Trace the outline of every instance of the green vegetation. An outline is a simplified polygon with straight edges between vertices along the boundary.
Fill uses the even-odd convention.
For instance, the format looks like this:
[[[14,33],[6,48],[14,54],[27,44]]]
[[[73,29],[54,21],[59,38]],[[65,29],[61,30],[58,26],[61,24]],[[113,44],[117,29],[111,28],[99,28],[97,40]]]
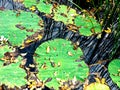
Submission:
[[[76,49],[78,50],[73,50],[73,46],[72,46],[70,41],[60,39],[56,39],[56,40],[49,41],[41,45],[36,51],[36,53],[40,56],[35,58],[38,63],[38,67],[39,71],[38,76],[40,79],[45,80],[48,78],[52,78],[52,81],[46,84],[50,87],[58,88],[59,85],[57,79],[58,77],[60,80],[64,80],[73,79],[75,75],[78,81],[79,79],[82,83],[83,82],[85,78],[86,78],[88,73],[88,69],[86,65],[83,60],[79,59],[83,54],[80,48]],[[53,65],[50,64],[55,64]],[[49,52],[48,50],[49,48]]]
[[[4,11],[0,11],[0,16],[2,16],[2,18],[0,18],[0,31],[1,29],[0,34],[1,37],[2,35],[6,38],[14,45],[21,45],[22,42],[23,44],[24,39],[28,36],[26,35],[30,35],[35,34],[33,33],[41,28],[38,24],[39,20],[41,20],[38,16],[32,13],[28,12],[22,12],[24,11],[18,12],[7,10]],[[20,14],[18,17],[17,14],[20,13]]]
[[[19,67],[21,58],[19,57],[16,63],[11,64],[6,66],[3,66],[4,61],[1,59],[4,57],[4,53],[8,51],[12,51],[7,45],[6,46],[0,47],[0,84],[4,84],[8,86],[9,87],[10,87],[14,88],[15,86],[20,87],[21,87],[21,86],[26,84],[26,80],[24,79],[26,75],[25,70]]]
[[[52,4],[46,3],[48,4],[44,3],[48,0],[40,0],[40,2],[38,3],[36,3],[36,0],[25,0],[24,3],[25,6],[27,7],[31,7],[32,5],[36,5],[37,8],[42,12],[46,13],[47,14],[51,14],[52,10]]]
[[[35,4],[39,11],[40,10],[42,12],[47,13],[45,14],[53,16],[52,18],[56,21],[61,21],[67,25],[74,25],[70,27],[72,28],[68,28],[71,30],[71,29],[76,30],[78,29],[81,35],[87,36],[91,36],[93,34],[97,34],[102,32],[100,24],[89,14],[87,13],[82,14],[84,15],[79,15],[76,10],[64,5],[53,5],[48,3],[47,0],[40,0],[40,3],[38,4],[34,3],[33,5],[33,1],[27,1],[27,0],[24,2],[27,7],[30,7]],[[46,4],[47,3],[49,4]]]
[[[98,23],[93,17],[86,15],[86,17],[82,16],[77,16],[75,19],[75,23],[78,27],[82,27],[79,29],[80,34],[82,35],[89,36],[93,34],[96,34],[101,33],[102,30],[100,24],[98,24]],[[82,20],[82,22],[79,21]]]
[[[49,82],[45,84],[49,87],[54,87],[56,90],[60,85],[58,79],[63,80],[73,79],[75,76],[80,82],[84,82],[85,79],[88,75],[88,67],[80,57],[82,57],[83,53],[81,49],[79,48],[76,50],[72,49],[74,48],[70,41],[59,39],[54,40],[48,41],[39,46],[35,52],[36,56],[34,56],[35,61],[37,64],[38,71],[39,71],[37,75],[40,80],[44,81],[48,79],[48,78],[52,78],[53,79]],[[76,11],[76,10],[64,5],[57,5],[55,6],[51,4],[45,0],[40,0],[40,3],[36,3],[36,0],[25,0],[24,2],[25,6],[30,8],[32,5],[36,5],[37,8],[42,12],[46,13],[46,16],[53,16],[52,18],[56,21],[61,21],[66,25],[69,27],[67,28],[75,32],[77,31],[75,30],[79,30],[80,35],[86,36],[90,36],[96,34],[100,34],[102,31],[102,27],[98,21],[94,18],[87,12],[83,12],[83,14],[79,15]],[[2,16],[2,18],[0,18],[0,36],[3,36],[9,40],[13,47],[14,46],[20,46],[28,36],[32,35],[37,31],[43,29],[39,24],[40,20],[43,20],[35,14],[31,12],[19,11],[6,10],[2,11],[0,9],[0,16]],[[25,78],[26,74],[24,69],[20,68],[19,66],[21,62],[21,57],[17,57],[18,61],[9,65],[5,66],[3,66],[4,61],[1,59],[4,57],[4,53],[7,52],[12,51],[7,44],[2,46],[0,44],[0,84],[4,84],[10,87],[15,87],[13,86],[21,87],[21,86],[26,84],[27,83]],[[109,67],[110,77],[111,75],[113,81],[119,86],[120,86],[120,61],[119,59],[115,59],[110,63]],[[108,12],[111,9],[107,9],[109,10],[105,12],[104,21],[106,20],[107,21],[105,16],[107,16]],[[100,87],[103,86],[99,84],[99,85],[95,87],[95,90],[96,90],[96,87]],[[118,39],[119,35],[117,35]],[[99,13],[99,10],[95,10],[98,11]],[[108,24],[103,23],[106,25]],[[106,0],[107,3],[108,0]],[[118,45],[119,47],[119,42]]]
[[[38,31],[39,28],[40,30],[40,26],[38,24],[39,20],[41,20],[38,16],[34,14],[29,12],[25,12],[21,11],[19,16],[17,16],[18,12],[7,10],[3,11],[0,11],[0,16],[2,16],[2,18],[0,18],[0,36],[3,36],[8,39],[13,46],[16,45],[18,46],[22,44],[23,43],[25,38],[27,38],[27,35],[31,35],[35,33],[34,32]],[[4,84],[10,87],[15,87],[13,86],[21,87],[21,86],[26,84],[27,83],[25,79],[26,75],[25,70],[19,67],[21,58],[16,58],[18,59],[17,63],[14,63],[7,66],[3,66],[4,61],[0,60],[0,83],[3,84]],[[0,46],[0,59],[2,59],[4,57],[4,53],[7,52],[12,51],[7,44],[8,43],[4,44],[6,45]],[[20,27],[16,27],[16,25],[20,25]],[[32,32],[30,31],[31,29],[32,31]]]
[[[19,62],[16,63],[14,63],[7,66],[4,66],[0,67],[0,83],[3,84],[8,85],[6,86],[14,88],[15,86],[20,87],[23,85],[24,85],[28,82],[25,80],[26,73],[24,72],[26,71],[19,67],[20,62],[19,64]]]
[[[109,68],[108,69],[110,73],[110,75],[113,81],[117,83],[116,84],[120,87],[120,59],[115,59],[109,64]]]

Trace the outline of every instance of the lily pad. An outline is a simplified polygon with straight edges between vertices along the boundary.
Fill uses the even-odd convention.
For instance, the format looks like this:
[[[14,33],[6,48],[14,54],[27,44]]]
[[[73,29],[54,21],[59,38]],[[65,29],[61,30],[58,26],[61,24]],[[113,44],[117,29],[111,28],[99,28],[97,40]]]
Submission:
[[[29,12],[25,12],[21,11],[19,16],[15,16],[19,13],[18,12],[7,10],[3,11],[0,11],[0,16],[2,16],[2,18],[0,18],[0,36],[2,35],[6,37],[13,45],[20,45],[24,40],[27,36],[25,35],[29,35],[34,34],[34,32],[41,28],[38,24],[39,20],[41,20],[41,18],[40,18],[36,15],[33,13]],[[32,30],[30,33],[29,30]]]
[[[108,69],[110,73],[110,75],[113,81],[120,87],[120,59],[114,59],[109,65]]]
[[[36,53],[37,53],[39,57],[35,57],[36,62],[38,63],[38,67],[39,71],[38,76],[40,79],[45,80],[50,77],[51,79],[52,77],[52,82],[51,80],[48,84],[47,82],[48,87],[54,87],[56,90],[59,86],[57,79],[59,78],[60,80],[64,80],[73,79],[74,77],[74,76],[79,80],[80,80],[82,83],[87,76],[88,70],[88,69],[85,63],[80,59],[80,56],[84,55],[83,54],[83,53],[79,47],[77,50],[73,50],[73,46],[72,46],[70,41],[65,40],[61,39],[54,39],[56,40],[49,41],[44,43],[40,46],[39,47],[36,51]]]
[[[20,63],[14,63],[7,66],[4,66],[0,68],[0,83],[3,84],[8,85],[6,86],[14,88],[15,86],[19,87],[26,84],[27,81],[24,79],[26,75],[25,70],[24,70],[21,68],[19,66]]]
[[[68,6],[63,5],[59,5],[61,6],[58,6],[54,12],[54,17],[53,18],[57,21],[61,21],[65,23],[66,24],[74,24],[74,20],[75,16],[79,15],[77,14],[75,9],[69,8],[68,10]]]
[[[26,7],[30,7],[34,5],[36,5],[37,8],[42,12],[47,13],[45,14],[50,14],[52,11],[52,4],[47,3],[49,4],[44,3],[48,1],[46,0],[40,0],[38,4],[36,1],[37,0],[25,0],[24,3],[24,4]]]
[[[97,34],[102,32],[102,30],[100,24],[96,21],[98,20],[96,20],[90,16],[87,15],[85,16],[80,15],[76,17],[75,20],[75,25],[79,27],[80,27],[79,31],[81,35],[87,36],[91,36],[93,34]]]

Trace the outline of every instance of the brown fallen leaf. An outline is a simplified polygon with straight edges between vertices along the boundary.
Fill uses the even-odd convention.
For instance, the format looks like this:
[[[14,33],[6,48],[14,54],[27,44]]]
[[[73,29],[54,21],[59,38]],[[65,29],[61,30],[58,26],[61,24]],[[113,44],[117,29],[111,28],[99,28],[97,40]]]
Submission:
[[[20,24],[16,24],[18,25],[14,25],[21,30],[24,30],[26,28]]]
[[[26,29],[27,32],[34,32],[34,30],[32,29]]]
[[[0,11],[4,11],[6,9],[4,7],[0,7]]]
[[[51,60],[50,59],[51,66],[54,67],[56,66],[55,62]]]
[[[14,2],[23,3],[25,1],[23,0],[13,0]]]
[[[47,78],[47,81],[46,79],[44,83],[50,82],[52,79],[53,78]]]
[[[46,63],[43,63],[40,68],[47,69],[47,67]]]

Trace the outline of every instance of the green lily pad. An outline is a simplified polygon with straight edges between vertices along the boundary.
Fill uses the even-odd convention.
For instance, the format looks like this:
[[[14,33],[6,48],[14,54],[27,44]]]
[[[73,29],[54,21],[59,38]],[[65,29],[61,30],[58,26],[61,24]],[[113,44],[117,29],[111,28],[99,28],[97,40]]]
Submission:
[[[79,27],[80,27],[79,31],[81,35],[87,36],[91,36],[92,34],[96,34],[101,33],[102,30],[100,24],[96,21],[98,20],[96,20],[90,16],[86,15],[86,17],[85,17],[81,15],[80,15],[76,17],[75,20],[75,25]],[[93,32],[92,33],[92,31],[93,31]]]
[[[109,65],[108,69],[110,73],[110,75],[113,81],[120,87],[120,59],[114,59]]]
[[[57,5],[54,7],[55,6],[49,3],[45,4],[47,3],[44,2],[48,0],[39,0],[41,1],[37,4],[31,2],[33,1],[29,1],[27,0],[25,5],[28,3],[28,4],[31,3],[32,5],[36,5],[37,7],[40,11],[50,15],[51,13],[53,17],[52,18],[56,21],[61,21],[65,24],[68,25],[72,24],[76,26],[79,31],[81,35],[88,36],[90,36],[94,34],[98,34],[102,32],[101,26],[94,18],[87,14],[84,14],[84,13],[80,15],[80,14],[77,13],[75,9],[69,7],[64,5]]]
[[[88,69],[85,63],[83,62],[85,61],[80,60],[80,56],[84,55],[82,54],[84,53],[80,50],[82,49],[73,50],[73,46],[72,46],[70,41],[65,40],[61,39],[54,39],[56,40],[49,41],[44,43],[40,46],[39,47],[36,51],[36,52],[39,56],[40,57],[35,57],[36,62],[38,63],[38,67],[39,71],[38,76],[40,79],[45,80],[50,77],[51,79],[52,77],[52,81],[48,83],[47,84],[48,87],[54,87],[56,90],[59,86],[57,79],[58,79],[58,78],[62,80],[73,79],[74,75],[78,80],[83,81],[87,77]],[[79,60],[78,61],[78,62],[75,61]]]
[[[40,3],[36,5],[37,7],[40,11],[45,13],[48,14],[52,13],[52,9],[53,5],[48,3],[49,4],[45,4],[43,1],[45,0],[40,0]]]
[[[38,4],[36,2],[36,0],[24,0],[23,4],[27,7],[29,7],[33,5],[34,5]]]
[[[26,84],[27,81],[24,79],[26,75],[25,70],[24,70],[21,68],[19,66],[20,63],[14,63],[7,66],[4,66],[0,68],[0,83],[3,84],[8,85],[6,86],[14,88],[15,86],[19,87]]]
[[[50,14],[52,11],[52,4],[47,3],[49,4],[44,3],[48,0],[40,0],[38,4],[36,1],[37,0],[25,0],[24,3],[25,6],[27,7],[31,7],[32,5],[36,5],[37,8],[42,12],[47,13],[45,14]]]
[[[24,40],[27,36],[25,35],[29,35],[34,34],[34,32],[41,28],[38,24],[39,20],[41,20],[41,18],[40,18],[36,15],[33,13],[29,12],[25,12],[21,11],[19,16],[16,16],[17,12],[12,11],[8,10],[4,11],[0,11],[0,16],[2,16],[2,18],[0,18],[0,36],[2,36],[3,35],[6,39],[7,37],[9,41],[14,45],[20,45]],[[23,28],[23,29],[17,27],[16,25],[17,25]],[[26,31],[28,30],[33,30],[30,32]]]
[[[7,46],[8,45],[0,47],[0,80],[0,84],[4,84],[8,86],[9,87],[14,88],[15,86],[19,87],[26,84],[26,80],[24,78],[26,75],[25,70],[23,70],[23,69],[19,67],[20,63],[20,62],[9,64],[11,65],[3,66],[4,61],[1,60],[1,58],[5,57],[4,56],[4,53],[7,52],[13,51]],[[21,60],[21,57],[16,58],[19,60]]]
[[[54,12],[54,17],[53,18],[57,21],[61,21],[65,23],[66,24],[73,24],[74,22],[74,20],[75,16],[79,15],[77,14],[75,9],[70,8],[69,10],[68,7],[64,5],[61,5],[58,7],[57,8]]]
[[[6,45],[7,46],[4,46],[0,47],[0,59],[3,57],[5,52],[8,52],[12,50]]]

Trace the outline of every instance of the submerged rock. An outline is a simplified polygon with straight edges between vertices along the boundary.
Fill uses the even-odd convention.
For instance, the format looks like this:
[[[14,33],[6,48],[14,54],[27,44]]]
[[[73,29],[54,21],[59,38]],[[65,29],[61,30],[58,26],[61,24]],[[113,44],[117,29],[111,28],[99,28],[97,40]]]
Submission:
[[[3,7],[4,9],[13,10],[22,9],[23,10],[24,9],[24,5],[23,4],[19,2],[15,2],[12,0],[0,0],[0,7]]]

